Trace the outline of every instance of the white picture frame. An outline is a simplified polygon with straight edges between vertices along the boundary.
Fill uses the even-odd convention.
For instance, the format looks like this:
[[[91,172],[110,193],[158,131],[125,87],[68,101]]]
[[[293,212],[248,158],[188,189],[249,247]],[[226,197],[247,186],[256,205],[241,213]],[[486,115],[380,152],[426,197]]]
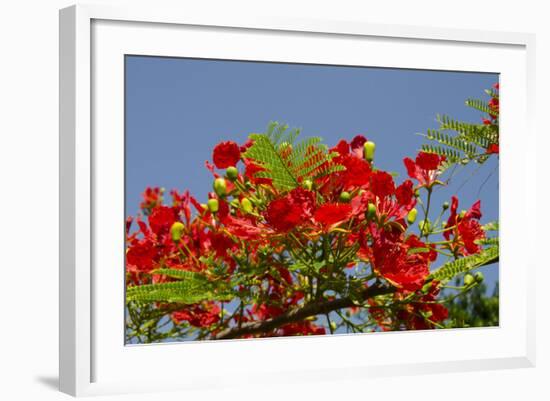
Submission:
[[[534,289],[535,251],[520,259],[519,250],[533,247],[518,229],[535,222],[534,179],[528,174],[535,166],[535,134],[532,127],[534,104],[534,34],[493,32],[392,25],[376,25],[355,21],[297,20],[292,18],[256,17],[240,18],[216,15],[187,15],[184,10],[169,10],[78,5],[60,11],[60,390],[74,396],[174,389],[198,389],[210,387],[214,377],[217,386],[233,386],[232,375],[218,372],[201,373],[218,358],[241,359],[233,368],[236,372],[249,374],[257,381],[271,381],[274,375],[287,381],[371,377],[375,376],[535,366]],[[124,152],[121,143],[121,54],[135,54],[208,56],[211,51],[221,58],[291,61],[300,56],[300,46],[312,45],[312,52],[299,61],[327,61],[313,51],[321,42],[333,51],[325,57],[340,57],[353,64],[365,65],[366,61],[346,55],[348,42],[367,46],[384,61],[371,61],[368,65],[500,72],[508,85],[502,91],[501,186],[502,246],[501,328],[448,330],[443,333],[391,333],[362,336],[327,336],[304,339],[274,339],[126,347],[117,336],[122,327],[123,308],[112,307],[113,303],[123,302],[123,284],[97,268],[99,262],[117,260],[107,243],[122,240],[119,232],[106,229],[119,214],[121,205],[107,211],[101,196],[120,186],[120,170]],[[133,365],[153,366],[161,361],[169,365],[176,354],[194,362],[182,380],[175,376],[156,377],[151,373],[146,381],[131,370]],[[357,354],[367,343],[379,350],[386,346],[402,347],[403,351],[386,357],[371,352],[370,360],[355,361],[341,356]],[[450,343],[456,351],[425,356],[421,345]],[[277,358],[286,353],[303,352],[311,357],[308,363],[297,362],[287,369],[284,359]],[[177,35],[196,35],[200,48],[188,48],[177,44]],[[428,54],[436,48],[445,56],[426,61],[410,60],[411,55]],[[483,61],[456,61],[450,54],[468,55],[473,51]],[[254,35],[262,35],[262,41],[270,44],[270,55],[262,54]],[[512,130],[524,132],[522,143],[514,143],[514,152],[510,151]],[[220,35],[240,46],[217,46]],[[507,185],[513,180],[523,184],[521,192]],[[398,45],[401,51],[386,54],[384,48]],[[243,352],[249,357],[252,369],[239,357]],[[512,264],[520,267],[514,274],[514,282],[510,282]],[[325,354],[323,360],[314,357],[321,348]],[[288,53],[276,53],[283,44]],[[287,42],[290,38],[298,44],[293,48]],[[98,287],[104,295],[98,300]]]

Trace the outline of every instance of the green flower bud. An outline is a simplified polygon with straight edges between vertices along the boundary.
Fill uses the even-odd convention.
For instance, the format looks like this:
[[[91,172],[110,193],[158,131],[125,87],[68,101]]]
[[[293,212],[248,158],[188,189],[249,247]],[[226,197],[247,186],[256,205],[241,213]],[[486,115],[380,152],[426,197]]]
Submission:
[[[351,196],[349,192],[344,191],[340,194],[339,199],[340,201],[346,203],[350,201],[351,200]]]
[[[368,220],[372,220],[376,215],[376,211],[377,213],[376,207],[373,203],[369,203],[367,209],[366,216]]]
[[[358,193],[359,196],[360,194],[360,196],[364,194],[365,192],[366,194],[366,190],[362,189],[360,189]]]
[[[464,217],[466,214],[467,213],[466,210],[462,210],[459,215],[460,218],[464,218]]]
[[[182,223],[178,221],[173,223],[170,229],[171,237],[174,242],[179,242],[182,236],[183,231],[185,227],[183,223]]]
[[[414,190],[414,195],[417,199],[420,195],[420,192],[418,188]]]
[[[235,167],[231,166],[226,169],[226,175],[229,180],[233,181],[237,179],[239,174],[238,169]]]
[[[218,199],[214,198],[208,200],[207,205],[208,208],[211,213],[216,213],[219,209],[219,203]]]
[[[449,206],[449,202],[445,201],[447,202],[444,202],[442,206],[443,210],[447,210],[448,209],[450,205]]]
[[[215,179],[213,184],[213,188],[215,192],[218,196],[223,197],[226,195],[227,186],[226,185],[225,179],[220,177]]]
[[[202,209],[206,211],[208,209],[208,205],[204,203],[202,203],[199,205],[203,208]]]
[[[247,198],[243,198],[241,201],[241,206],[244,212],[247,213],[247,214],[252,212],[253,210],[253,206],[251,201]]]
[[[417,216],[417,212],[418,213],[416,208],[414,208],[410,210],[407,216],[407,221],[409,224],[413,224],[416,220]]]
[[[473,276],[469,273],[464,276],[464,285],[468,286],[472,286],[470,285],[474,284],[475,280],[474,276]]]
[[[330,324],[331,330],[333,331],[337,329],[337,326],[335,322],[331,321]]]
[[[311,180],[307,179],[303,181],[303,186],[308,190],[312,190],[313,184],[313,182]]]
[[[230,203],[234,208],[238,208],[240,205],[239,200],[237,199],[233,199]]]
[[[431,230],[431,225],[429,219],[427,219],[419,221],[418,225],[420,229],[421,233],[421,235],[425,235],[429,233]]]
[[[368,141],[364,143],[364,156],[367,161],[372,162],[374,158],[375,150],[376,146],[374,142],[370,141]]]
[[[483,281],[484,280],[484,276],[482,272],[480,271],[479,271],[475,273],[474,277],[476,281],[477,282],[479,283]]]

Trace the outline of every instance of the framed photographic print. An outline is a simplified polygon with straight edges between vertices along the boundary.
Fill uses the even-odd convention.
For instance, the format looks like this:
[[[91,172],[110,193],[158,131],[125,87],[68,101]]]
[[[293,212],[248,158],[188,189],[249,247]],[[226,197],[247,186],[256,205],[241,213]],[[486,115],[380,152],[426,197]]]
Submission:
[[[204,16],[77,5],[60,11],[61,254],[60,271],[60,390],[75,395],[174,389],[199,389],[206,385],[231,386],[239,375],[261,380],[309,380],[344,377],[362,378],[380,375],[532,366],[534,362],[533,295],[531,244],[525,234],[534,214],[532,176],[534,134],[531,130],[534,38],[530,35],[366,24],[354,22]]]

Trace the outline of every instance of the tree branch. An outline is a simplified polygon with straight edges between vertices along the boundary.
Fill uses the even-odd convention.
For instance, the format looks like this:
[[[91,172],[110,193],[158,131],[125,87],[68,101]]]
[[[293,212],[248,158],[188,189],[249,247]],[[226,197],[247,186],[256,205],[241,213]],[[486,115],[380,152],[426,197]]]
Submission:
[[[255,322],[244,323],[239,327],[231,327],[221,331],[213,338],[218,339],[234,339],[249,334],[254,334],[268,332],[283,325],[303,320],[308,317],[320,314],[327,314],[333,311],[345,308],[356,306],[356,304],[351,298],[347,297],[328,301],[314,302],[288,311],[273,318]],[[363,291],[362,295],[365,299],[380,295],[391,293],[396,289],[389,287],[372,287]]]

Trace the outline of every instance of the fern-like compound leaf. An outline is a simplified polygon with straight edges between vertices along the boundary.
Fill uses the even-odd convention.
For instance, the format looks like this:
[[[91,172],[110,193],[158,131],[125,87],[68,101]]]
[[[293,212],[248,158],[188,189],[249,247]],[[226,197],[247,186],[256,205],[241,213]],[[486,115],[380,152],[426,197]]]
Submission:
[[[154,273],[161,274],[180,279],[179,281],[132,286],[128,287],[126,293],[127,302],[134,301],[139,303],[160,302],[192,304],[197,303],[202,301],[211,300],[225,301],[233,298],[233,294],[232,290],[226,283],[209,281],[206,277],[196,273],[172,269],[159,269]]]
[[[272,122],[264,134],[250,134],[253,143],[243,155],[257,163],[265,170],[256,173],[257,177],[271,179],[275,188],[282,192],[289,191],[299,186],[304,179],[315,179],[345,168],[330,162],[335,155],[329,152],[325,145],[320,144],[322,138],[316,137],[309,137],[298,143],[297,138],[300,132],[297,128],[288,130],[288,126]]]
[[[485,249],[478,254],[468,256],[446,263],[431,273],[430,277],[441,282],[447,282],[458,275],[472,270],[498,261],[499,253],[499,246],[492,246],[492,247]]]

